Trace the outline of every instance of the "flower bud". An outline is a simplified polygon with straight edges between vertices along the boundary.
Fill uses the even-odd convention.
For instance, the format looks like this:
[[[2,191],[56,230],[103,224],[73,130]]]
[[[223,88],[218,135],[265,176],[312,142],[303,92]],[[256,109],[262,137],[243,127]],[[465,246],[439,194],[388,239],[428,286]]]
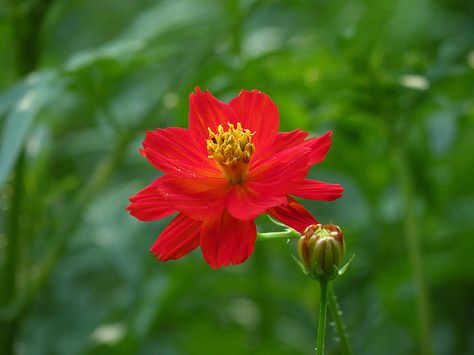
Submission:
[[[344,244],[343,233],[339,226],[330,224],[325,225],[319,224],[315,224],[307,227],[299,240],[299,252],[307,273],[312,277],[321,281],[328,281],[335,278],[338,274],[340,266],[343,260],[344,254]]]

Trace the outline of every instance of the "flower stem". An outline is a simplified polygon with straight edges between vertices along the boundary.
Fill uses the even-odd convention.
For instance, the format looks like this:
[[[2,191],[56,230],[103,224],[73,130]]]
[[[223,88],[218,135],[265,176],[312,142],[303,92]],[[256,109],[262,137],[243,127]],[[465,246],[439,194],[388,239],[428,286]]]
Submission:
[[[257,233],[257,239],[258,241],[271,240],[278,240],[295,239],[301,237],[301,234],[296,231],[292,229],[287,229],[289,230],[277,232],[273,232]]]
[[[334,320],[336,329],[338,333],[344,355],[352,355],[352,351],[349,343],[347,331],[341,316],[341,312],[339,308],[335,294],[331,285],[329,285],[328,296],[328,301],[332,316]]]
[[[6,226],[6,240],[5,257],[3,262],[0,266],[0,282],[1,286],[0,291],[0,310],[9,306],[14,302],[17,291],[18,269],[21,241],[21,209],[24,196],[24,169],[25,153],[21,152],[17,162],[13,181],[12,183],[13,193],[11,201],[11,207],[9,211]],[[14,354],[14,344],[18,327],[18,322],[14,320],[13,321],[0,319],[0,354]]]
[[[392,155],[399,178],[399,182],[402,193],[404,217],[402,224],[405,236],[405,240],[407,247],[409,261],[412,271],[415,290],[416,314],[420,352],[423,355],[430,355],[434,354],[432,345],[431,336],[428,294],[424,276],[423,264],[421,248],[421,232],[414,207],[415,203],[414,186],[413,177],[409,169],[405,155],[402,149],[396,145],[392,145]]]
[[[328,282],[324,281],[320,281],[320,307],[319,314],[318,327],[316,341],[316,355],[324,355],[324,344],[326,328],[327,304],[327,300]]]

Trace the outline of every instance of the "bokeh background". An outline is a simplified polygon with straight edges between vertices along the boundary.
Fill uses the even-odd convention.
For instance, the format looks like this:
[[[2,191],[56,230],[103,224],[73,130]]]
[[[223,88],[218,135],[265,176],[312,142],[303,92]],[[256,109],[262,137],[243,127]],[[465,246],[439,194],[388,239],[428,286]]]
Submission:
[[[301,275],[293,260],[294,242],[259,242],[252,257],[242,265],[213,270],[203,262],[199,249],[179,261],[158,263],[147,250],[170,219],[143,224],[126,214],[127,198],[160,175],[138,152],[146,131],[158,127],[187,126],[188,94],[198,85],[226,101],[237,95],[242,87],[267,92],[280,108],[281,130],[304,129],[317,135],[334,128],[334,144],[325,162],[313,168],[310,177],[345,185],[344,198],[331,203],[303,202],[320,221],[340,224],[345,231],[348,255],[356,254],[348,273],[334,282],[355,354],[474,354],[474,188],[474,2],[467,0],[260,1],[180,0],[3,0],[0,4],[0,337],[1,354],[163,354],[168,355],[312,354],[318,302],[318,285]],[[328,328],[328,354],[340,354],[334,328]],[[271,230],[264,216],[259,221],[259,230]]]

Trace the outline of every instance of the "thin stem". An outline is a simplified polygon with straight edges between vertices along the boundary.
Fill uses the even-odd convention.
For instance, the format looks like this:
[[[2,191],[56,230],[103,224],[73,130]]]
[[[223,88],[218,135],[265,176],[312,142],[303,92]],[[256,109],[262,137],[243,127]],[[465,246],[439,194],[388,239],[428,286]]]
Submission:
[[[14,301],[17,287],[18,270],[18,256],[20,251],[21,231],[21,223],[20,214],[24,191],[23,188],[24,166],[24,153],[22,152],[19,157],[16,166],[13,184],[13,194],[6,227],[6,253],[5,260],[1,268],[2,274],[2,286],[0,296],[0,307],[5,307]],[[17,322],[5,322],[0,319],[0,353],[5,354],[14,354],[13,348],[17,326]]]
[[[257,240],[259,241],[272,240],[283,240],[300,238],[301,234],[296,231],[292,229],[287,229],[289,230],[277,232],[273,232],[257,233]]]
[[[10,16],[10,24],[12,36],[13,52],[15,57],[14,64],[17,77],[21,77],[37,68],[41,53],[40,38],[40,31],[45,17],[52,0],[45,0],[33,2],[26,12],[21,11],[25,8],[26,2],[15,0],[10,0],[7,5]],[[18,256],[21,246],[21,209],[23,186],[24,153],[22,151],[18,160],[14,180],[12,203],[7,224],[7,246],[6,259],[3,266],[4,278],[2,287],[3,291],[0,295],[0,313],[5,309],[7,314],[12,314],[10,308],[16,297],[18,272]],[[14,345],[18,328],[20,323],[20,314],[19,316],[9,319],[0,319],[0,353],[7,355],[14,353]]]
[[[431,339],[428,299],[427,291],[424,276],[420,243],[420,233],[419,224],[417,221],[414,208],[415,202],[414,194],[413,179],[408,167],[405,156],[401,148],[394,144],[392,145],[392,154],[398,174],[400,187],[402,192],[404,216],[402,224],[404,231],[410,265],[412,270],[415,288],[416,316],[419,335],[420,351],[422,355],[430,355],[434,354]]]
[[[324,344],[326,328],[327,304],[327,299],[328,283],[325,281],[320,281],[320,293],[321,295],[320,300],[320,304],[319,317],[317,334],[316,341],[316,355],[324,355]]]
[[[333,290],[332,285],[329,285],[328,296],[328,301],[332,316],[334,320],[335,326],[338,333],[343,352],[343,354],[348,355],[352,355],[352,352],[349,341],[347,331],[341,316],[341,312],[338,305],[336,297]]]
[[[9,4],[10,20],[12,31],[12,40],[16,45],[14,50],[16,70],[18,75],[23,76],[37,68],[41,54],[41,31],[44,21],[54,0],[46,0],[26,1],[10,0]]]

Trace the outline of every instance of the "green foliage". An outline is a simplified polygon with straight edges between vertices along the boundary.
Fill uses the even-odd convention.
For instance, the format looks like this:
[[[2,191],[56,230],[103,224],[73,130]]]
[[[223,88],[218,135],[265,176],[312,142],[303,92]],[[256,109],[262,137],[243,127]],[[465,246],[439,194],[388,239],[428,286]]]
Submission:
[[[317,286],[301,274],[291,258],[295,244],[272,241],[257,243],[255,253],[245,264],[218,270],[209,269],[197,251],[178,261],[159,264],[147,251],[168,220],[141,224],[125,212],[128,197],[160,175],[137,151],[147,129],[187,125],[187,97],[196,85],[227,101],[244,88],[256,88],[269,94],[279,107],[282,131],[300,128],[319,134],[334,128],[334,144],[325,162],[311,170],[311,178],[344,184],[345,196],[336,202],[303,202],[322,223],[336,223],[344,229],[348,255],[356,254],[349,270],[334,283],[355,354],[421,354],[416,312],[417,290],[408,251],[413,236],[420,241],[433,346],[436,354],[474,354],[473,331],[474,269],[472,265],[474,221],[472,174],[474,155],[474,6],[472,1],[373,1],[316,1],[122,0],[110,1],[12,0],[0,6],[0,278],[0,353],[40,354],[311,354],[317,304]],[[329,328],[328,354],[339,354],[339,346]],[[269,231],[271,225],[261,218],[258,230]]]

